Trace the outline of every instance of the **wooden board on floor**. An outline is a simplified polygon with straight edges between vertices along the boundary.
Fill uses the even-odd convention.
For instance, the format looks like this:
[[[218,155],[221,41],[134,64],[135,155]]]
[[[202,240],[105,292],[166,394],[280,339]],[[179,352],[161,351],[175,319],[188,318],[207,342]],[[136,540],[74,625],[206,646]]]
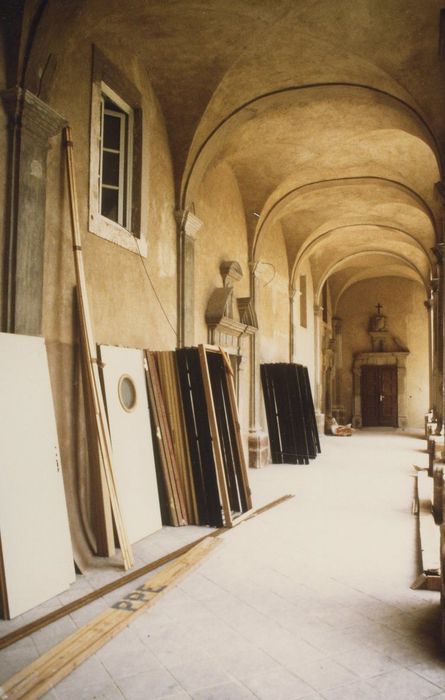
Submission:
[[[45,345],[43,338],[0,333],[0,415],[1,449],[0,492],[0,531],[2,558],[3,586],[7,600],[10,617],[14,617],[66,590],[75,578],[62,472]]]
[[[39,698],[117,634],[145,610],[153,605],[168,588],[182,578],[218,545],[219,539],[206,539],[194,547],[188,552],[166,566],[141,586],[64,640],[45,653],[38,659],[6,681],[1,688],[2,697],[12,700],[24,699],[29,700]]]
[[[113,452],[113,466],[123,519],[126,526],[129,542],[133,543],[158,530],[162,527],[151,431],[147,392],[142,350],[110,346],[100,346],[100,352],[103,365],[103,374],[107,409]]]
[[[5,635],[0,638],[0,651],[14,643],[92,602],[149,573],[157,569],[184,554],[205,539],[217,537],[225,532],[224,528],[211,531],[197,540],[169,553],[158,559],[148,563],[137,569],[63,606]],[[234,522],[236,526],[282,504],[295,496],[289,494],[278,498],[256,509],[250,511],[237,518]]]

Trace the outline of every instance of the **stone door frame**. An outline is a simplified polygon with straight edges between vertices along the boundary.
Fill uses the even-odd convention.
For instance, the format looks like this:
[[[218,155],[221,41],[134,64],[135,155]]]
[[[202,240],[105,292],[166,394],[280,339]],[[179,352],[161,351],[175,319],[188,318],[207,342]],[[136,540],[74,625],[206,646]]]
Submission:
[[[362,366],[366,365],[392,365],[397,367],[397,380],[398,428],[406,428],[408,423],[406,407],[407,407],[406,386],[406,362],[409,352],[407,351],[400,352],[373,352],[359,353],[354,357],[353,370],[353,411],[352,422],[354,427],[358,428],[362,428],[361,387]]]

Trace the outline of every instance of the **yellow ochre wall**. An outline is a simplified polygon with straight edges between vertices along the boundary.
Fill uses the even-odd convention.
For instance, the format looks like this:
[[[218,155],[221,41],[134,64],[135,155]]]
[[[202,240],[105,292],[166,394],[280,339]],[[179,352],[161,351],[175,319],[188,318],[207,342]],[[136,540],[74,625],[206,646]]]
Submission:
[[[408,427],[423,427],[424,415],[428,407],[429,400],[428,341],[428,318],[423,303],[425,299],[425,291],[419,283],[407,279],[391,277],[385,277],[360,282],[350,287],[341,298],[337,308],[337,314],[343,321],[343,368],[341,372],[341,393],[340,402],[344,404],[346,417],[349,421],[352,411],[353,378],[352,373],[353,357],[355,353],[372,350],[369,333],[369,318],[377,313],[375,306],[379,301],[383,307],[382,314],[387,316],[386,326],[390,334],[398,339],[410,352],[406,365],[407,405]]]

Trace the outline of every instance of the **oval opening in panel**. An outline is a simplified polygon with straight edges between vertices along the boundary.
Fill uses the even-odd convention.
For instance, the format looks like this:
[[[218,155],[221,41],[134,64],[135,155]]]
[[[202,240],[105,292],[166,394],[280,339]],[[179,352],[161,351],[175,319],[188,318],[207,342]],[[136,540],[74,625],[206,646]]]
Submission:
[[[127,412],[131,412],[135,408],[137,399],[137,394],[135,385],[131,377],[127,375],[123,375],[119,380],[118,389],[118,393],[120,402],[122,406]]]

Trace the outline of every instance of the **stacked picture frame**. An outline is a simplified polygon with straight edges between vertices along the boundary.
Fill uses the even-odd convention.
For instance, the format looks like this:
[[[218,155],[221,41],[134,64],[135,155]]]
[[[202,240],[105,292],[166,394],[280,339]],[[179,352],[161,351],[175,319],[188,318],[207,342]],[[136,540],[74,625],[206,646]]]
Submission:
[[[260,365],[260,370],[271,453],[272,463],[309,464],[309,459],[314,459],[321,450],[308,371],[307,367],[293,363],[269,363]]]
[[[158,438],[159,490],[163,497],[164,505],[163,512],[168,524],[174,525],[189,524],[207,525],[215,527],[232,527],[233,521],[251,511],[252,503],[242,440],[231,363],[224,350],[215,346],[202,345],[191,348],[183,348],[170,352],[147,352],[147,379],[155,432]]]

